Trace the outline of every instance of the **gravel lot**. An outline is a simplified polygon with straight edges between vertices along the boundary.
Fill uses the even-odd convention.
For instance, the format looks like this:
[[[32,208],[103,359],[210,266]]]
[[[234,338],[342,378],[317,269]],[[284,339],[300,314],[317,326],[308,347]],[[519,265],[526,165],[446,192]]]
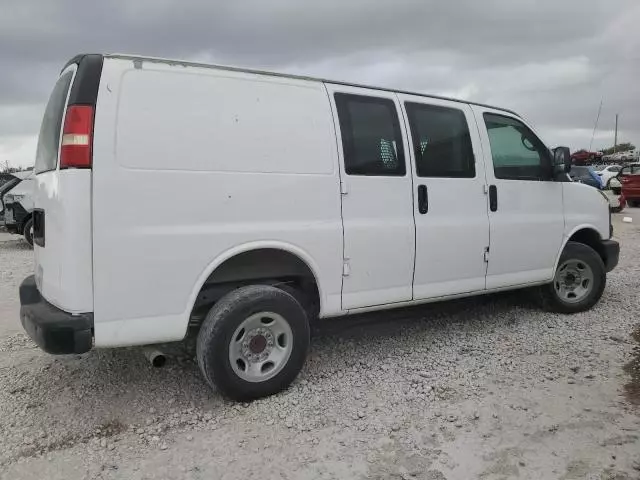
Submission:
[[[178,348],[164,369],[152,369],[138,348],[93,352],[79,356],[54,357],[43,353],[22,333],[18,317],[17,285],[32,269],[32,252],[21,238],[0,232],[0,479],[244,479],[252,478],[497,479],[640,479],[640,249],[640,210],[629,209],[614,218],[616,234],[623,247],[620,266],[612,272],[602,301],[591,312],[570,316],[542,313],[526,293],[510,293],[375,315],[324,321],[314,336],[311,356],[301,376],[286,393],[249,404],[231,404],[206,387],[189,351]],[[634,223],[621,223],[621,217],[633,215]]]

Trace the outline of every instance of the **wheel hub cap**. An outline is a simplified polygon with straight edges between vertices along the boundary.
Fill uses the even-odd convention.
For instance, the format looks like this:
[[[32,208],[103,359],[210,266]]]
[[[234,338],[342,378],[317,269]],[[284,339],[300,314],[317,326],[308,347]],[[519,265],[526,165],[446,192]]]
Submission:
[[[249,344],[249,348],[253,354],[259,354],[263,352],[267,345],[267,341],[264,335],[257,335],[252,338]]]
[[[270,312],[260,312],[250,316],[240,323],[231,339],[229,346],[229,361],[234,372],[245,381],[254,382],[266,381],[279,373],[286,364],[292,352],[293,340],[293,334],[288,322],[281,315]]]
[[[588,264],[580,260],[568,260],[559,266],[554,279],[554,285],[556,292],[561,300],[570,303],[575,303],[580,301],[590,294],[593,288],[594,276],[592,269]]]

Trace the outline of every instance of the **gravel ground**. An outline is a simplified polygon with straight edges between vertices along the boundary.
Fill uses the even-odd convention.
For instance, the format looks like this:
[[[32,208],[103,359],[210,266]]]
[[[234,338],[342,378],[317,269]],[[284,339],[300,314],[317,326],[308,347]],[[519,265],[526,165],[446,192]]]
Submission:
[[[259,478],[490,479],[640,479],[640,344],[640,210],[629,209],[614,218],[616,234],[623,246],[620,266],[610,274],[603,299],[592,311],[571,316],[543,313],[523,292],[465,300],[381,314],[324,321],[316,330],[309,362],[288,392],[248,404],[230,404],[206,386],[189,351],[176,347],[165,369],[152,369],[139,349],[100,350],[79,356],[54,357],[43,353],[22,333],[18,318],[17,285],[32,269],[32,252],[20,238],[0,233],[0,479],[236,479]],[[622,215],[633,215],[634,223],[621,223]]]

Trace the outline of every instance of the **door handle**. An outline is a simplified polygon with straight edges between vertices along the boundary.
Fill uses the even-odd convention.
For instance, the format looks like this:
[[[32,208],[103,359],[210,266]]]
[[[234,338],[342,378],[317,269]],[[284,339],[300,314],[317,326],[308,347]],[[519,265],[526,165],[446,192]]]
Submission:
[[[418,185],[418,209],[420,214],[426,214],[428,211],[428,196],[427,187],[424,185]]]
[[[498,205],[497,191],[497,187],[494,185],[490,185],[489,188],[489,202],[490,210],[493,212],[497,211]]]

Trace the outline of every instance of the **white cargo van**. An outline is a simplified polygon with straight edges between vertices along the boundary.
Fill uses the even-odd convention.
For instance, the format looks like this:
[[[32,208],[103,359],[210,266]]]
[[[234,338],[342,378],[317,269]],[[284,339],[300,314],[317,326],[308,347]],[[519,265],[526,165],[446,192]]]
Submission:
[[[505,109],[414,93],[280,74],[125,55],[85,55],[74,58],[62,71],[45,111],[37,152],[34,224],[35,273],[20,286],[22,324],[36,342],[49,353],[83,353],[90,349],[179,341],[198,328],[197,357],[205,379],[231,398],[244,400],[272,394],[286,387],[301,370],[309,345],[309,322],[323,318],[519,288],[538,286],[547,307],[566,314],[590,309],[605,289],[606,273],[617,265],[620,246],[612,238],[608,200],[594,188],[568,181],[569,151],[563,147],[550,151],[521,117]]]

